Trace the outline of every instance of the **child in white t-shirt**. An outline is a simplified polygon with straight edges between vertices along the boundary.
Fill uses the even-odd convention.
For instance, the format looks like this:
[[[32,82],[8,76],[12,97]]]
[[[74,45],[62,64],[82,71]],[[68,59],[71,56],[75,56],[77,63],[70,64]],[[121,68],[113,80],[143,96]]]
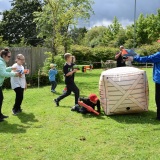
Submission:
[[[14,68],[13,73],[14,71],[19,72],[19,77],[11,77],[11,87],[15,92],[16,94],[15,103],[12,110],[13,114],[16,115],[18,113],[22,112],[21,106],[23,99],[24,89],[26,89],[27,88],[25,75],[24,73],[24,69],[23,65],[25,61],[25,57],[21,54],[18,54],[16,58],[16,62],[17,63],[13,64],[12,68]]]

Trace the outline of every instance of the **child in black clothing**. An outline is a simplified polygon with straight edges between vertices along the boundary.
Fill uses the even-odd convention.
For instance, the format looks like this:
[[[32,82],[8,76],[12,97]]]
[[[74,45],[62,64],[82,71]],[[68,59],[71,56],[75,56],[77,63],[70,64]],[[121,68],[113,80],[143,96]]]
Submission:
[[[97,112],[101,113],[100,112],[101,110],[100,105],[100,101],[96,95],[94,94],[90,94],[88,98],[79,98],[79,101],[84,101],[82,102],[89,106],[93,108],[94,110],[96,105],[97,107]],[[81,113],[84,114],[89,113],[89,111],[84,107],[78,108],[80,107],[76,106],[78,107],[71,111],[75,111],[76,109],[76,111]]]
[[[79,94],[79,90],[74,81],[74,74],[77,70],[78,69],[73,69],[73,66],[76,64],[72,63],[72,55],[70,53],[66,53],[64,56],[64,57],[66,61],[65,65],[64,63],[63,71],[65,78],[65,82],[67,89],[68,90],[56,99],[54,99],[54,101],[56,104],[56,106],[59,106],[59,101],[68,96],[72,93],[70,92],[74,92],[75,96],[75,105],[79,104],[78,103]]]

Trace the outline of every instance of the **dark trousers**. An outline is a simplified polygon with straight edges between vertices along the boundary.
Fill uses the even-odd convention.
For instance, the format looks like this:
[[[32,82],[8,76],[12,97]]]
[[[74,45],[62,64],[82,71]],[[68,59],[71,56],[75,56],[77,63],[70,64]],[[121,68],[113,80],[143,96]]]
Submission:
[[[69,84],[65,85],[67,86],[67,92],[63,93],[62,95],[57,98],[57,101],[59,101],[68,96],[72,93],[70,92],[74,92],[75,96],[75,104],[78,104],[79,92],[79,90],[75,83],[71,83],[73,84]]]
[[[55,90],[56,86],[57,86],[57,82],[55,81],[51,81],[51,90]]]
[[[2,87],[0,87],[0,116],[2,113],[2,109],[3,99],[4,97],[3,96]]]
[[[160,84],[156,83],[155,86],[155,98],[157,109],[157,117],[160,121]]]
[[[16,94],[15,103],[13,107],[13,110],[16,112],[21,109],[21,106],[23,98],[24,88],[18,87],[14,89],[14,90]]]

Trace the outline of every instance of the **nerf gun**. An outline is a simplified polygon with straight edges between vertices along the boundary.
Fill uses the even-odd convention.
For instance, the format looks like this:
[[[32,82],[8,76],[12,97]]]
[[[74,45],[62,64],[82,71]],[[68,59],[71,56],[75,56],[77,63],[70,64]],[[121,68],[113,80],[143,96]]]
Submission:
[[[93,109],[93,108],[86,104],[81,101],[78,101],[78,104],[81,106],[85,108],[90,112],[92,112],[96,114],[97,115],[99,115],[99,113]]]
[[[26,69],[22,70],[17,70],[18,74],[19,72],[19,77],[21,77],[23,73],[24,74],[29,74],[29,69]]]
[[[135,50],[129,49],[123,49],[122,52],[123,59],[127,59],[128,56],[136,56],[138,54],[133,51]]]
[[[73,69],[75,69],[80,70],[79,66],[75,65],[74,64]]]
[[[90,70],[93,69],[93,65],[74,65],[73,68],[79,70],[83,71],[81,72],[86,72],[86,70]]]
[[[82,72],[86,72],[86,70],[90,70],[93,69],[93,65],[84,65],[82,68]]]

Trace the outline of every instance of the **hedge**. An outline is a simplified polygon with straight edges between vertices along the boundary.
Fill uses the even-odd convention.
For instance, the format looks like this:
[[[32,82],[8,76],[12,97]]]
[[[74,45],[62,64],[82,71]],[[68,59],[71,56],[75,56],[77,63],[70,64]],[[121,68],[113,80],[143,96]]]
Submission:
[[[32,76],[28,76],[27,74],[26,79],[28,86],[29,87],[38,87],[38,74],[36,74]],[[49,78],[47,74],[42,73],[39,77],[39,86],[45,86],[50,85],[50,83]],[[56,79],[57,83],[61,83],[63,79],[63,74],[61,70],[59,70],[57,76],[56,74]],[[10,78],[6,78],[3,84],[3,88],[10,89],[11,89]]]

